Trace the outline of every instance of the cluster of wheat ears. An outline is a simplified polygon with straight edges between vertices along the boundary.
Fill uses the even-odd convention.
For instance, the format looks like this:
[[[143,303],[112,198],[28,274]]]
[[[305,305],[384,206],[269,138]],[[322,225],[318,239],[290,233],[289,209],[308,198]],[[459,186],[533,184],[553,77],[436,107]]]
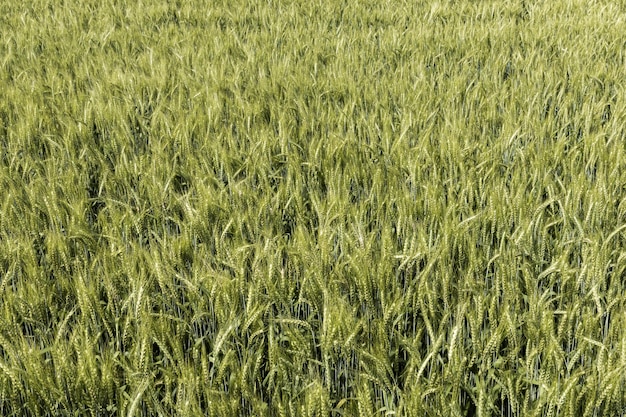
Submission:
[[[626,9],[621,2],[602,0],[511,1],[295,0],[210,1],[31,0],[0,3],[0,416],[626,416]]]

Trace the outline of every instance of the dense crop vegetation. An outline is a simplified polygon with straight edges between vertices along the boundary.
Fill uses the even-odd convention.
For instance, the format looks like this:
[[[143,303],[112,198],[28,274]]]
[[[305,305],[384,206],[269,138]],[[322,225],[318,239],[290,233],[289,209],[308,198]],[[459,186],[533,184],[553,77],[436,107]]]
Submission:
[[[616,1],[436,1],[312,0],[195,1],[31,0],[0,3],[0,414],[4,416],[74,415],[253,416],[489,416],[614,416],[626,414],[626,64],[626,7]]]

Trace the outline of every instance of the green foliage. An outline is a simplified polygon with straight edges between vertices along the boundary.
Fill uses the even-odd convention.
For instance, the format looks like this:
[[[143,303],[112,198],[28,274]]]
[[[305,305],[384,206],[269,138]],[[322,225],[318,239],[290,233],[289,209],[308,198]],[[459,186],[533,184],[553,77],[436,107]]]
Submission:
[[[625,8],[610,1],[299,1],[34,1],[0,4],[0,414],[7,416],[119,415],[304,416],[581,416],[624,415],[626,400],[625,278],[626,204]]]

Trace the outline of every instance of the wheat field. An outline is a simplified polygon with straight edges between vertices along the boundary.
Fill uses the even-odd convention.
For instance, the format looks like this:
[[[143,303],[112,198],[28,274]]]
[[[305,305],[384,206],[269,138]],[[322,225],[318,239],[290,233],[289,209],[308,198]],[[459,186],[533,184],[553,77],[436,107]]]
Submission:
[[[405,0],[249,0],[216,1],[27,0],[0,4],[0,415],[5,416],[626,416],[626,4],[620,1]]]

